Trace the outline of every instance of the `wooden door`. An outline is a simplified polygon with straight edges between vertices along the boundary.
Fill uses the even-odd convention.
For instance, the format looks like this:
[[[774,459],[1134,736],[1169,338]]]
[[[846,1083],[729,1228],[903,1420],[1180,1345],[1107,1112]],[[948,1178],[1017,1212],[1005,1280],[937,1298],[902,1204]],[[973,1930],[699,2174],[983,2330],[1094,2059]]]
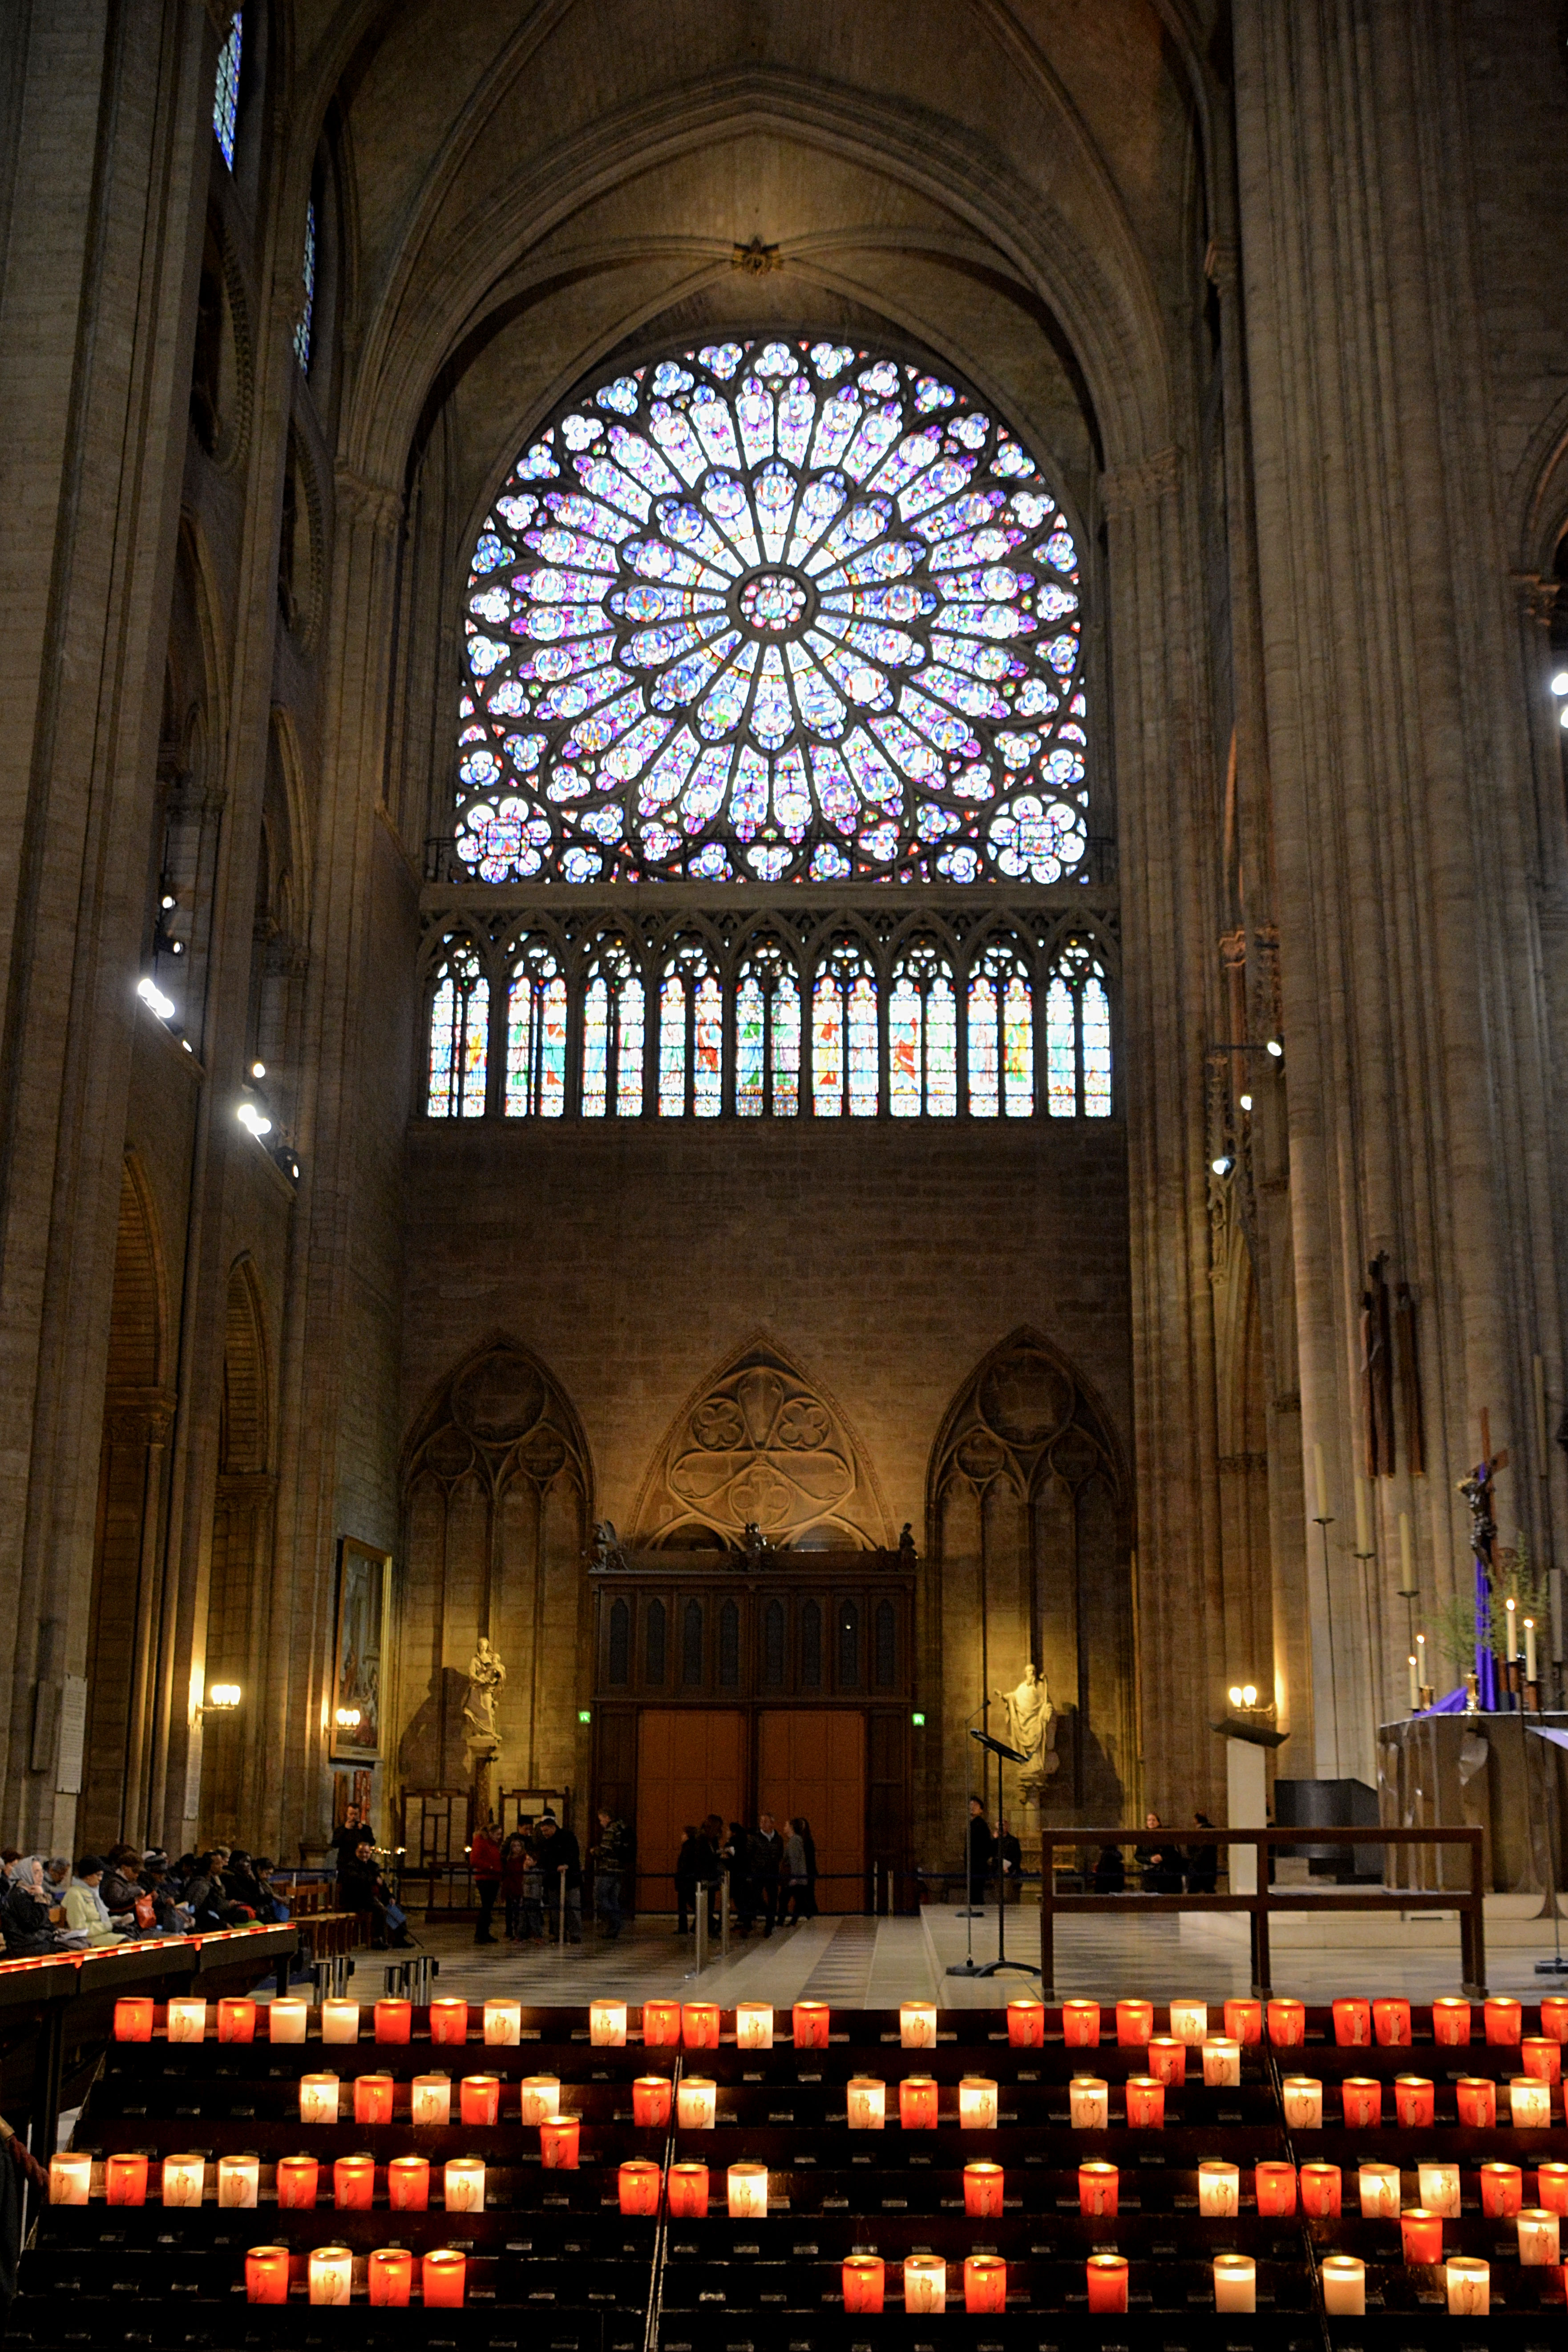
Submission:
[[[785,1816],[805,1816],[812,1827],[819,1874],[817,1900],[819,1911],[860,1911],[864,1906],[866,1734],[864,1715],[858,1710],[769,1710],[759,1720],[758,1810],[771,1812],[782,1832]]]
[[[657,1910],[675,1908],[673,1870],[684,1823],[699,1824],[709,1812],[720,1812],[725,1824],[742,1816],[745,1790],[745,1716],[738,1710],[705,1710],[670,1707],[643,1709],[639,1715],[637,1749],[637,1862],[639,1906]]]

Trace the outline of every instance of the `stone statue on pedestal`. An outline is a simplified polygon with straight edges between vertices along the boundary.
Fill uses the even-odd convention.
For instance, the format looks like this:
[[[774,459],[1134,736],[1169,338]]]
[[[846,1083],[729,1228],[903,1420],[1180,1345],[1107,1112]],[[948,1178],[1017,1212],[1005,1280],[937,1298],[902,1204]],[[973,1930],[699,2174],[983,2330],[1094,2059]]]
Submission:
[[[499,1752],[500,1742],[496,1719],[496,1703],[506,1676],[505,1666],[486,1635],[480,1635],[468,1669],[468,1688],[464,1706],[464,1719],[471,1727],[466,1736],[468,1746],[475,1751]]]
[[[1006,1742],[1019,1751],[1026,1760],[1016,1768],[1020,1791],[1027,1801],[1037,1801],[1048,1779],[1058,1770],[1060,1759],[1055,1751],[1056,1712],[1049,1697],[1047,1682],[1029,1661],[1019,1683],[1012,1691],[996,1691],[1006,1712]]]

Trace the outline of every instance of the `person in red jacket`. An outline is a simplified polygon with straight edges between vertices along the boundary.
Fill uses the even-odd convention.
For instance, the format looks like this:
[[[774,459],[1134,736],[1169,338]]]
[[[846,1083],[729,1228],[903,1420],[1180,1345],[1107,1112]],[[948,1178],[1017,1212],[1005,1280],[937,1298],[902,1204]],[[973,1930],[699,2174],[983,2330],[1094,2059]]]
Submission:
[[[495,1824],[488,1821],[473,1833],[469,1848],[469,1862],[479,1901],[479,1912],[475,1938],[477,1944],[493,1943],[497,1940],[491,1929],[491,1922],[501,1877],[501,1850]]]

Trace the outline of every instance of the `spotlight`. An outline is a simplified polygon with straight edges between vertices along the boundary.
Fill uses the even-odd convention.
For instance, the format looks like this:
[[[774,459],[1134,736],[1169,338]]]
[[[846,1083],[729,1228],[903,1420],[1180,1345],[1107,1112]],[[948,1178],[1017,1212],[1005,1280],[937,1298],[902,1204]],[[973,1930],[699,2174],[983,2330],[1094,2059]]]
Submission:
[[[1553,675],[1551,681],[1551,690],[1553,695],[1559,698],[1568,697],[1568,670],[1563,670]]]
[[[165,892],[160,902],[163,910],[169,911],[174,909],[177,905],[177,898],[172,894]]]
[[[1560,712],[1559,725],[1568,730],[1568,704],[1565,704]]]
[[[150,977],[144,977],[138,984],[137,994],[161,1020],[167,1021],[174,1015],[176,1008],[173,1000],[164,995]]]
[[[184,951],[184,943],[178,940],[170,942],[170,952],[174,955],[181,955]]]
[[[258,1080],[264,1078],[267,1074],[266,1065],[260,1059],[252,1063],[250,1074],[253,1079]]]
[[[1283,1043],[1277,1038],[1270,1038],[1266,1043],[1266,1050],[1270,1056],[1276,1060],[1281,1059],[1284,1052]]]
[[[1239,1097],[1239,1106],[1244,1112],[1250,1112],[1253,1107],[1253,1099],[1250,1093],[1243,1093]]]
[[[236,1115],[238,1119],[253,1136],[259,1139],[271,1131],[271,1122],[259,1112],[249,1102],[238,1105]]]
[[[1228,1154],[1222,1154],[1210,1161],[1212,1171],[1218,1177],[1223,1179],[1230,1173],[1234,1164],[1232,1157]]]
[[[1240,1685],[1232,1685],[1227,1694],[1230,1705],[1234,1707],[1239,1707],[1243,1703],[1243,1693]]]
[[[1249,1684],[1242,1687],[1242,1704],[1249,1708],[1256,1705],[1258,1696],[1257,1687]]]

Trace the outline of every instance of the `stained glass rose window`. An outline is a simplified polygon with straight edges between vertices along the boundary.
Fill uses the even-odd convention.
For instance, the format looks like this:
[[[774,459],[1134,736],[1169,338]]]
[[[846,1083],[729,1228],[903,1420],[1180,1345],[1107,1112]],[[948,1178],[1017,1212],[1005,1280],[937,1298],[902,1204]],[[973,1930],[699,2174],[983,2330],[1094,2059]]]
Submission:
[[[879,879],[1055,883],[1079,867],[1087,846],[1086,723],[1078,549],[1058,501],[1017,437],[958,389],[906,360],[805,339],[713,344],[611,377],[574,403],[521,457],[478,538],[468,585],[458,769],[457,856],[484,881]]]

